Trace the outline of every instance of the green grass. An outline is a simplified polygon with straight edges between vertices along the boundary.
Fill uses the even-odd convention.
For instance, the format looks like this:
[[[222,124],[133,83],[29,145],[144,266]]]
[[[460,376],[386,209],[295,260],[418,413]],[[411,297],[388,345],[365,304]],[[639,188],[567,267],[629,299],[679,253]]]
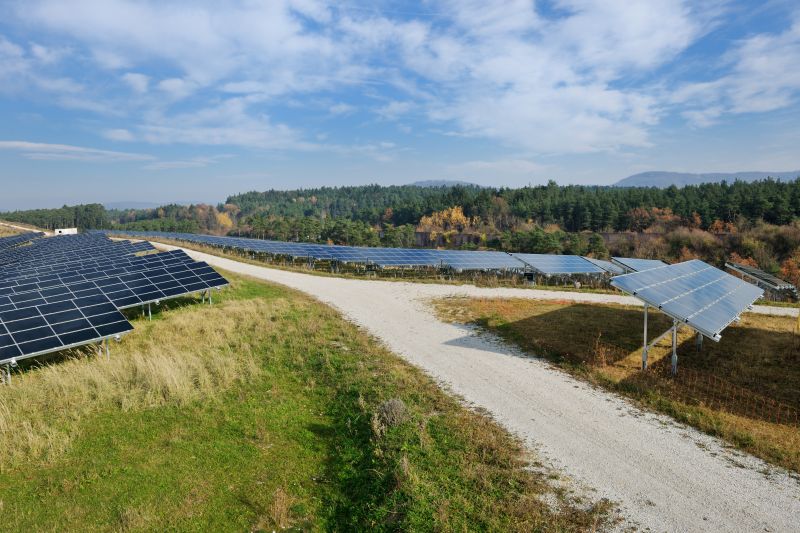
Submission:
[[[796,411],[800,408],[800,336],[795,318],[748,314],[725,330],[719,343],[706,340],[701,352],[696,351],[692,334],[682,330],[679,334],[679,371],[677,380],[668,376],[669,339],[654,348],[649,355],[651,369],[641,373],[642,309],[633,307],[519,299],[483,299],[449,298],[436,301],[439,316],[448,321],[474,324],[497,334],[532,354],[547,358],[575,376],[633,399],[648,408],[667,414],[770,462],[800,473],[800,427],[748,412],[747,406],[753,397],[777,401]],[[671,321],[661,313],[651,312],[649,318],[651,339],[671,327]],[[708,387],[695,377],[720,377],[723,386],[715,382]]]
[[[90,349],[56,357],[15,375],[12,386],[0,389],[0,444],[5,452],[0,467],[0,502],[4,530],[181,531],[273,531],[284,527],[295,530],[584,531],[607,525],[609,502],[577,502],[549,484],[547,477],[528,468],[535,458],[525,453],[519,442],[490,420],[461,406],[420,372],[382,348],[330,309],[294,291],[227,273],[232,286],[215,295],[215,304],[202,306],[193,297],[166,302],[149,322],[130,312],[137,329],[112,347],[111,359],[97,358]],[[401,399],[407,412],[394,423],[383,414],[388,399]]]

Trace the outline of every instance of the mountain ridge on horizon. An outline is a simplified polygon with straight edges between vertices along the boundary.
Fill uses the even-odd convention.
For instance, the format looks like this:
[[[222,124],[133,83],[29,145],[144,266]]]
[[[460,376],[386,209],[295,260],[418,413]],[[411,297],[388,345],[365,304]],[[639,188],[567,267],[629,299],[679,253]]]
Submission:
[[[651,171],[635,174],[622,179],[612,185],[616,187],[655,187],[664,188],[674,185],[680,187],[688,185],[696,185],[704,183],[715,183],[723,181],[733,182],[737,180],[749,182],[770,178],[778,180],[791,180],[800,177],[800,169],[795,171],[777,172],[752,171],[701,173],[673,172],[669,171]]]

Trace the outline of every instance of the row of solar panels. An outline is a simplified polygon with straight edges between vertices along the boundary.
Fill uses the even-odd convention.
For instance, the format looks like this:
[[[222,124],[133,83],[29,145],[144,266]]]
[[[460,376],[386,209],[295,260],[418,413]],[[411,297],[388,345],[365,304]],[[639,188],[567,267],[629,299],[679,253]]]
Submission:
[[[665,265],[662,261],[625,258],[613,258],[611,262],[575,255],[560,255],[511,253],[492,251],[470,251],[392,248],[378,248],[286,242],[255,239],[166,232],[107,231],[103,233],[145,238],[168,239],[271,255],[321,261],[334,261],[344,263],[359,263],[384,267],[420,267],[445,268],[457,271],[509,271],[532,272],[543,275],[616,275],[647,268]]]
[[[28,232],[26,233],[14,235],[7,237],[0,238],[0,250],[11,248],[38,238],[44,235],[42,232]]]
[[[221,287],[228,284],[226,280],[205,263],[195,261],[181,250],[159,253],[147,242],[113,241],[101,234],[82,234],[47,238],[35,237],[0,250],[0,363],[12,363],[18,360],[121,336],[134,328],[120,310]]]

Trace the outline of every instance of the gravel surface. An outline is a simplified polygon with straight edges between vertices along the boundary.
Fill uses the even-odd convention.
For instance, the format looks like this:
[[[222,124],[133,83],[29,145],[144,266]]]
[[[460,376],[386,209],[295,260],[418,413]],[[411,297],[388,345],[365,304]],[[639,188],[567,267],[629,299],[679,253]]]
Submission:
[[[625,400],[577,380],[541,360],[524,355],[494,338],[463,326],[444,323],[435,318],[429,299],[449,296],[512,297],[637,304],[633,298],[614,295],[391,282],[322,277],[255,266],[186,249],[191,256],[227,270],[283,284],[309,294],[341,311],[345,316],[385,343],[388,348],[422,369],[469,404],[487,410],[495,420],[519,436],[544,461],[592,498],[606,497],[619,503],[627,526],[653,531],[798,531],[800,527],[800,481],[797,476],[725,446],[722,442],[663,416],[642,411]],[[797,309],[755,307],[755,311],[796,315]]]

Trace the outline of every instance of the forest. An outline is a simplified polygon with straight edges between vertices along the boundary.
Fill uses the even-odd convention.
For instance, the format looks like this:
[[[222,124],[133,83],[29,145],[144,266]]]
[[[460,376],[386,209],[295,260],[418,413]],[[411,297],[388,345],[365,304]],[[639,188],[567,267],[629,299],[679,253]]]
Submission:
[[[601,257],[610,254],[660,258],[673,261],[696,257],[721,265],[729,256],[790,278],[799,278],[800,246],[800,181],[765,180],[754,182],[713,183],[667,189],[558,185],[554,182],[515,189],[456,185],[435,187],[375,185],[240,193],[217,205],[167,205],[153,209],[131,210],[106,210],[100,204],[0,213],[0,218],[48,228],[74,226],[84,229],[105,228],[237,235],[280,240],[391,247],[433,246],[468,249],[494,249],[525,252],[589,254]]]

